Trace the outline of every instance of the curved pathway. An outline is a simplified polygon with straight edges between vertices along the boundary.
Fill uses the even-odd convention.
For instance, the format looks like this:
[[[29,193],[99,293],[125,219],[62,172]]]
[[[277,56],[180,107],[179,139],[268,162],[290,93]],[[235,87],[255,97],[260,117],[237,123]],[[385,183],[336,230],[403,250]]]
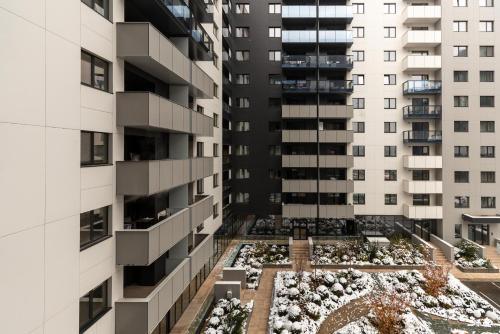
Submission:
[[[362,317],[368,315],[369,311],[369,307],[366,302],[366,297],[362,297],[352,301],[345,305],[334,311],[324,320],[319,329],[318,334],[331,334],[347,325],[352,322],[357,320]]]

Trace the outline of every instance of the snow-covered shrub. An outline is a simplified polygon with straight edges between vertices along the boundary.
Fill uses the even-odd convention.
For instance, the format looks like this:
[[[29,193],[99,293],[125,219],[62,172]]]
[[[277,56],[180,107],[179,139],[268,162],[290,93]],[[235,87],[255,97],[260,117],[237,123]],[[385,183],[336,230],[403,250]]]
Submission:
[[[492,268],[492,265],[490,261],[479,256],[477,246],[468,240],[463,239],[455,245],[455,264],[460,265],[465,268]]]
[[[245,333],[246,324],[250,313],[253,307],[253,302],[251,302],[246,305],[242,305],[239,299],[233,298],[231,300],[221,299],[217,302],[210,315],[206,323],[204,334],[236,333]]]

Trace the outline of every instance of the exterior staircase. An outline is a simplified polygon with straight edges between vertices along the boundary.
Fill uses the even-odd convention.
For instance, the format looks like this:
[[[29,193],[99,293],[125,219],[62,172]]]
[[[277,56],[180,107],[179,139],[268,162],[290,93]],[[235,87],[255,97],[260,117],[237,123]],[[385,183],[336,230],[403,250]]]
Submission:
[[[309,245],[307,240],[295,240],[293,241],[292,252],[292,258],[291,260],[293,264],[294,268],[294,270],[297,270],[296,266],[300,264],[301,262],[304,270],[308,270],[310,269],[309,260]]]

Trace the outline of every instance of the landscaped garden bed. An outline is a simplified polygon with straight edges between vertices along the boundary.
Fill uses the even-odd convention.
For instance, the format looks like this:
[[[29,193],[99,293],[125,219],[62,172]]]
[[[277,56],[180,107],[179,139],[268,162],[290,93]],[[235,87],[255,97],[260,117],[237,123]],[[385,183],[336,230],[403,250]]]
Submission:
[[[399,327],[398,331],[393,331],[393,333],[412,334],[433,334],[434,332],[429,328],[428,324],[420,319],[410,311],[404,310],[400,316]],[[355,321],[350,323],[339,330],[334,332],[334,334],[376,334],[381,333],[377,327],[373,314],[363,317]]]
[[[311,259],[312,265],[330,268],[342,268],[346,267],[365,268],[378,268],[421,269],[426,262],[426,254],[427,250],[424,246],[415,244],[408,240],[403,238],[393,238],[388,245],[379,245],[375,243],[364,242],[360,239],[356,240],[337,240],[331,241],[327,244],[318,244],[313,246],[313,255]]]
[[[455,264],[458,269],[464,272],[494,273],[498,273],[500,270],[491,264],[490,260],[482,258],[478,254],[478,249],[476,245],[471,242],[467,240],[462,240],[456,244],[455,249]]]
[[[242,334],[246,332],[248,321],[253,308],[253,301],[245,305],[242,305],[239,299],[233,298],[229,300],[225,299],[220,299],[215,305],[210,315],[206,321],[204,329],[202,333],[207,334],[218,334],[229,333]]]
[[[289,245],[284,245],[270,244],[262,242],[259,242],[254,244],[244,244],[240,249],[232,266],[232,267],[245,269],[247,282],[247,288],[254,289],[258,287],[263,268],[269,266],[278,266],[284,268],[291,267],[291,262],[289,256]]]

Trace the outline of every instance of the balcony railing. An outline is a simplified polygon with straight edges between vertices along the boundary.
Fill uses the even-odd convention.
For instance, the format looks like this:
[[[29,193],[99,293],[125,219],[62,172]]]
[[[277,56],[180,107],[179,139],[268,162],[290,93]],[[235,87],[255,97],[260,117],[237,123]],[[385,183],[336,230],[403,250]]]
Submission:
[[[313,68],[317,67],[317,57],[315,56],[299,55],[284,55],[282,59],[282,67],[285,68]]]
[[[316,56],[304,55],[285,55],[282,59],[282,68],[314,68],[318,66],[318,64],[320,68],[330,68],[349,69],[353,67],[352,56],[348,55],[323,55],[319,56],[319,64],[317,61],[318,58]]]
[[[282,43],[316,43],[317,40],[316,31],[310,30],[283,30],[282,33]],[[352,44],[352,31],[342,30],[320,30],[319,33],[319,43],[347,44]]]
[[[348,80],[323,80],[319,81],[303,80],[284,80],[282,83],[282,87],[283,91],[287,92],[300,93],[317,93],[315,92],[324,93],[352,93],[353,89],[352,81]]]
[[[319,67],[324,68],[332,68],[347,69],[351,69],[353,66],[353,60],[352,56],[348,55],[325,55],[323,56],[319,56]]]
[[[440,94],[441,92],[442,82],[439,80],[410,80],[403,83],[403,94]]]
[[[352,10],[352,6],[319,6],[319,11],[316,10],[316,6],[306,5],[284,5],[282,8],[282,18],[316,18],[319,12],[318,18],[339,19],[352,20],[353,16]]]
[[[423,119],[421,118],[434,119],[440,119],[442,114],[442,109],[441,105],[425,106],[412,105],[403,107],[403,114],[405,119],[418,118]]]
[[[405,143],[441,143],[442,141],[442,131],[438,130],[434,130],[432,131],[404,131],[403,134],[403,139]]]

